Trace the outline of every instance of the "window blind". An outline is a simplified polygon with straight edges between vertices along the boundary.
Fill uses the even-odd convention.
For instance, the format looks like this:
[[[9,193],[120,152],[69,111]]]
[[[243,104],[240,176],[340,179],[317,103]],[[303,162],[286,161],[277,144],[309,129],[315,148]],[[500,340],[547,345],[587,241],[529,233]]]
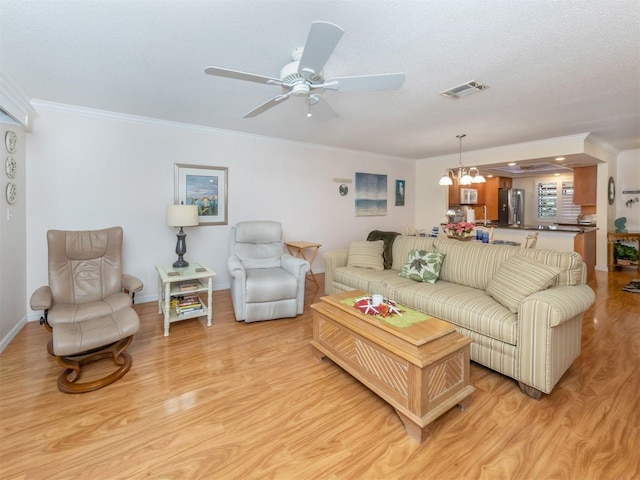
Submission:
[[[561,222],[566,223],[573,223],[577,220],[581,212],[581,207],[578,205],[574,205],[573,198],[574,200],[574,185],[573,181],[562,181],[562,192],[560,200],[560,213],[559,217]]]
[[[539,219],[553,219],[557,217],[557,182],[539,182],[537,185],[537,214]]]

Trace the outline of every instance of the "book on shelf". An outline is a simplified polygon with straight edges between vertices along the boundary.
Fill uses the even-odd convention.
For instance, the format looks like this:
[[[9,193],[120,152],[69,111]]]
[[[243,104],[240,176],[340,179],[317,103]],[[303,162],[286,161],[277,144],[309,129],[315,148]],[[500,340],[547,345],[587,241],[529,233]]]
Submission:
[[[182,292],[187,291],[193,291],[197,290],[199,286],[197,282],[185,282],[187,283],[182,283],[178,286],[180,291]]]
[[[201,305],[196,305],[183,307],[179,307],[179,306],[175,308],[175,311],[178,316],[191,313],[199,312],[203,312],[204,310],[202,305],[200,304]]]
[[[176,308],[180,307],[182,308],[192,306],[202,306],[200,299],[197,295],[190,295],[192,296],[187,296],[181,297],[183,296],[174,297],[171,299],[170,304],[171,308]]]

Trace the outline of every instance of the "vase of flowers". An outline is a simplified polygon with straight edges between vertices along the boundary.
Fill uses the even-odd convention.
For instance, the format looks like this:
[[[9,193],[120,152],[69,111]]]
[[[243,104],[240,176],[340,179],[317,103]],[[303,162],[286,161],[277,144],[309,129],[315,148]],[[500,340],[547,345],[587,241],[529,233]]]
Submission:
[[[470,240],[472,237],[472,232],[475,227],[475,223],[471,222],[459,222],[455,223],[448,223],[445,228],[447,234],[449,238],[460,240]]]

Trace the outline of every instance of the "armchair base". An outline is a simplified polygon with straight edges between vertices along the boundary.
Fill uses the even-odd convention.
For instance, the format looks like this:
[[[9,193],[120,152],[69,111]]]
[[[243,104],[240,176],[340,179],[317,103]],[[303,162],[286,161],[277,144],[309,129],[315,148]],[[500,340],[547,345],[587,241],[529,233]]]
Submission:
[[[116,381],[124,376],[129,370],[132,364],[132,357],[125,351],[131,343],[133,335],[103,347],[89,352],[85,352],[74,355],[58,356],[57,359],[59,364],[66,368],[58,377],[57,385],[59,390],[64,393],[84,393],[96,390],[104,387]],[[81,376],[82,368],[87,364],[101,360],[106,358],[112,358],[115,364],[119,366],[117,370],[104,377],[85,382],[78,382]]]

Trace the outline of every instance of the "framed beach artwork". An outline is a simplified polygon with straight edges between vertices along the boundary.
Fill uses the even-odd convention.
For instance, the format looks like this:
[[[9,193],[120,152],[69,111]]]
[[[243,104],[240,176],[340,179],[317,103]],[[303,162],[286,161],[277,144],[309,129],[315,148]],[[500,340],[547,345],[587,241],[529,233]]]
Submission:
[[[387,175],[360,173],[355,173],[355,204],[356,216],[386,216],[387,212]]]
[[[185,164],[175,164],[174,181],[175,204],[198,205],[199,225],[227,225],[228,221],[228,168]]]

